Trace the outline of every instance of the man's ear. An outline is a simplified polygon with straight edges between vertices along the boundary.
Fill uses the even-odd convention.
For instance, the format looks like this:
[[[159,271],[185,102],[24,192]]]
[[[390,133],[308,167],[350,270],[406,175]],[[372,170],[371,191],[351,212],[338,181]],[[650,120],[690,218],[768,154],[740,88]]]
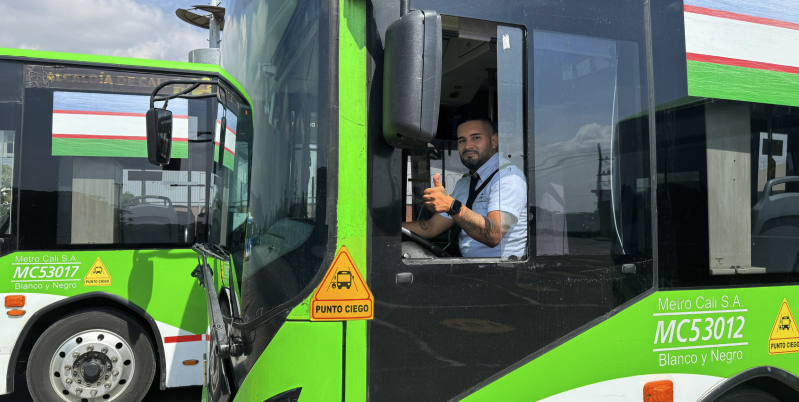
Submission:
[[[499,134],[495,133],[491,136],[491,145],[494,150],[498,151],[498,135]]]

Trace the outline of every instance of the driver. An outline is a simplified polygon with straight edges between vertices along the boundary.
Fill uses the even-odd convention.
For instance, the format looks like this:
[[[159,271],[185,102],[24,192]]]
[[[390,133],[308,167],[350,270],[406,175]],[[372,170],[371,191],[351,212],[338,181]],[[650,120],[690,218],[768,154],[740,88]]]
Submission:
[[[422,237],[429,239],[434,238],[451,228],[449,245],[446,250],[451,256],[520,258],[525,256],[527,229],[526,199],[527,191],[526,180],[522,172],[508,160],[498,156],[498,137],[494,124],[486,117],[478,116],[465,118],[457,127],[458,150],[462,163],[470,170],[456,184],[451,196],[441,184],[438,172],[433,179],[434,187],[424,190],[424,205],[428,210],[438,214],[425,221],[402,222],[402,226]],[[403,242],[403,253],[413,257],[422,256],[433,257],[428,253],[422,252],[414,242]]]

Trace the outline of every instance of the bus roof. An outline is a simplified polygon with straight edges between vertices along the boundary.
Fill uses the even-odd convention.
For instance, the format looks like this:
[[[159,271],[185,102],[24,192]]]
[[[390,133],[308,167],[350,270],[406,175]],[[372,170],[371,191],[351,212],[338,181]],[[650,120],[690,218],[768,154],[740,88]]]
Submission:
[[[94,55],[47,51],[7,48],[0,48],[0,59],[19,59],[25,61],[62,62],[73,62],[81,64],[87,64],[112,67],[133,67],[155,69],[165,69],[179,71],[216,74],[234,86],[247,100],[251,105],[251,99],[241,85],[228,73],[218,65],[195,63],[158,60],[144,59],[125,57]]]

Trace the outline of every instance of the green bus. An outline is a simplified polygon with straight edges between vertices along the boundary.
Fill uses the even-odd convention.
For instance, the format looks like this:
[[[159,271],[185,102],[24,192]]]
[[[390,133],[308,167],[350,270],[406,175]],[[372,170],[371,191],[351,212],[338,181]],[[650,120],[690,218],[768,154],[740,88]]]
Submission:
[[[205,167],[224,174],[230,211],[208,231],[219,235],[192,240],[201,264],[191,272],[203,287],[190,288],[206,298],[208,346],[203,356],[204,400],[270,402],[299,401],[794,401],[799,397],[799,335],[790,306],[799,304],[799,171],[798,61],[791,50],[799,39],[799,10],[788,0],[580,0],[558,1],[333,0],[259,1],[233,0],[226,4],[220,77],[216,119],[238,121],[235,136],[221,129],[215,163]],[[458,243],[465,257],[450,255],[446,232],[426,239],[402,227],[404,222],[438,219],[424,207],[426,191],[438,184],[451,194],[473,169],[459,151],[458,126],[478,114],[490,120],[502,172],[496,180],[496,210],[515,217],[504,236],[481,254],[469,254],[475,244]],[[179,159],[180,88],[150,94],[153,101],[168,98],[172,119],[149,133],[173,137],[171,157]],[[345,270],[355,286],[364,278],[369,291],[331,286]],[[325,296],[324,292],[373,295],[374,304]],[[324,314],[355,306],[369,321]],[[62,400],[77,400],[72,388],[64,387]],[[493,202],[476,190],[475,205]],[[92,352],[78,346],[78,359]]]
[[[228,107],[249,103],[238,93],[236,82],[217,66],[10,49],[0,49],[0,123],[2,174],[0,189],[0,264],[2,271],[0,290],[7,315],[0,318],[0,368],[5,377],[0,383],[0,395],[27,387],[35,401],[141,400],[153,384],[161,388],[195,386],[203,384],[203,359],[208,343],[205,296],[190,273],[198,264],[194,243],[229,244],[222,228],[236,226],[235,235],[242,237],[249,218],[240,212],[249,195],[233,176],[234,154],[227,143],[225,164],[219,162],[221,127],[219,102],[215,98],[222,87]],[[150,94],[156,86],[171,79],[202,83],[190,93],[197,98],[172,100],[168,105],[175,113],[171,163],[158,167],[148,164],[145,119]],[[227,114],[225,131],[229,140],[249,138],[249,114],[244,107]],[[190,84],[167,87],[163,93],[184,91]],[[233,251],[239,259],[246,258],[244,249]]]
[[[797,401],[799,333],[789,307],[798,305],[799,136],[799,61],[794,57],[799,13],[794,3],[783,0],[583,0],[551,1],[341,0],[254,1],[234,0],[227,2],[221,66],[239,82],[251,101],[254,140],[241,149],[250,157],[248,213],[253,222],[250,258],[226,273],[204,268],[213,330],[207,363],[206,398],[212,401],[737,401]],[[422,199],[437,173],[450,193],[469,170],[458,155],[457,126],[467,115],[485,113],[498,127],[498,154],[524,175],[525,183],[505,191],[526,196],[525,206],[514,211],[524,246],[522,252],[501,241],[493,257],[443,255],[446,234],[428,240],[402,230],[402,222],[430,219]],[[337,256],[344,246],[374,297],[374,320],[315,320],[316,289],[325,290]],[[229,259],[224,251],[205,249],[200,254],[208,261]],[[420,256],[403,251],[409,241],[430,253]],[[216,289],[224,289],[220,303],[214,302]]]

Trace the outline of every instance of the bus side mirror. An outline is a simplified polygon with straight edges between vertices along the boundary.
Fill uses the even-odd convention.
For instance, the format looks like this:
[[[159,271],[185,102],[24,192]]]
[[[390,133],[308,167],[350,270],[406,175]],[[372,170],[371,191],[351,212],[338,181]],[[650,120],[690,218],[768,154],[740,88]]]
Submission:
[[[170,161],[172,141],[172,112],[168,110],[156,108],[151,108],[146,112],[147,138],[147,150],[149,162],[154,165],[161,166],[168,164]]]
[[[440,15],[433,11],[416,10],[405,14],[387,28],[385,42],[383,84],[383,133],[387,143],[396,148],[406,148],[422,146],[434,139],[438,124],[442,69],[442,27]]]

